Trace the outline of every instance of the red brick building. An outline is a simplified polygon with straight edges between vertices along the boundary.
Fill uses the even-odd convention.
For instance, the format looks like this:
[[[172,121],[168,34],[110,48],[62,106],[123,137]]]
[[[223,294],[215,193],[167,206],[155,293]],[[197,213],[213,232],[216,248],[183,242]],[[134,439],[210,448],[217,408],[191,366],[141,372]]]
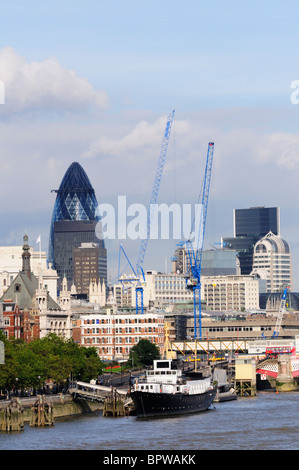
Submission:
[[[15,301],[7,299],[9,300],[4,300],[1,305],[3,316],[3,323],[4,327],[3,331],[7,339],[23,339],[23,314]]]
[[[165,339],[164,326],[164,315],[153,313],[140,315],[132,314],[98,314],[94,313],[87,315],[81,315],[81,345],[88,347],[93,346],[97,349],[99,356],[103,359],[114,359],[119,360],[128,358],[132,347],[138,343],[141,339],[147,339],[158,347],[162,354]]]
[[[32,303],[32,308],[30,309],[25,308],[23,312],[23,338],[26,343],[28,343],[37,339],[40,337],[40,324],[39,309],[35,298]]]

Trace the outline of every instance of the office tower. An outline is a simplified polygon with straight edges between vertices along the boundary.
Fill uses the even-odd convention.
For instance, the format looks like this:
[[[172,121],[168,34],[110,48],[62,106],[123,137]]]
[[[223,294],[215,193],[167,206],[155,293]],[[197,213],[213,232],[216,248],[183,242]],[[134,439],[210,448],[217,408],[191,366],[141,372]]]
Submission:
[[[288,243],[280,237],[270,232],[267,235],[257,242],[254,248],[253,263],[252,273],[257,277],[266,281],[266,292],[270,293],[281,292],[288,285],[290,286],[290,290],[292,290],[292,280],[291,257],[290,249]]]
[[[74,249],[74,282],[76,289],[77,294],[84,294],[88,295],[90,286],[90,283],[98,283],[100,276],[100,274],[103,270],[104,266],[102,265],[104,252],[104,248],[99,247],[99,245],[95,243],[82,243],[80,247]],[[100,280],[102,283],[102,278]]]
[[[107,254],[103,240],[99,240],[96,236],[96,226],[99,220],[96,214],[98,204],[94,190],[87,175],[82,167],[79,163],[73,162],[66,172],[58,189],[52,216],[50,231],[48,257],[48,262],[53,264],[54,269],[56,269],[59,277],[58,284],[58,289],[60,290],[63,277],[65,276],[68,282],[69,290],[74,281],[74,249],[78,248],[82,243],[97,243],[100,249],[99,254],[99,277],[105,280],[107,286]]]
[[[236,250],[239,258],[241,274],[248,275],[252,272],[254,245],[271,231],[275,235],[280,235],[280,227],[279,208],[273,207],[269,208],[263,207],[254,207],[246,209],[234,209],[234,237],[222,238],[222,243],[224,247]]]

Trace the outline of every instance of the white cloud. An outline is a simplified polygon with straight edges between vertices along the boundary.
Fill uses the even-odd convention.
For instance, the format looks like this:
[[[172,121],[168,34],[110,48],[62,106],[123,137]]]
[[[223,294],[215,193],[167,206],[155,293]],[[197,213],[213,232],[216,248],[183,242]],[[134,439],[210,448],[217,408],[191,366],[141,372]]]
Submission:
[[[151,147],[156,145],[160,141],[162,141],[162,130],[166,122],[164,117],[151,124],[145,121],[138,122],[133,129],[128,131],[128,132],[125,136],[117,137],[117,136],[113,138],[104,136],[92,143],[87,150],[83,152],[82,157],[85,158],[92,158],[101,155],[119,156],[125,153],[130,153],[139,149],[150,146]]]
[[[258,155],[261,160],[265,162],[271,162],[280,167],[286,168],[290,170],[294,170],[298,169],[299,159],[299,136],[295,134],[277,132],[279,133],[273,133],[267,136],[265,136],[259,144],[257,149]]]
[[[1,113],[20,112],[27,110],[51,110],[60,112],[67,111],[76,111],[85,109],[90,106],[102,109],[108,107],[108,97],[104,90],[94,90],[91,84],[85,79],[77,76],[74,71],[63,68],[55,57],[52,57],[40,62],[34,62],[28,63],[24,58],[19,55],[10,47],[7,47],[0,50],[0,80],[4,83],[5,93],[5,104],[0,107]]]

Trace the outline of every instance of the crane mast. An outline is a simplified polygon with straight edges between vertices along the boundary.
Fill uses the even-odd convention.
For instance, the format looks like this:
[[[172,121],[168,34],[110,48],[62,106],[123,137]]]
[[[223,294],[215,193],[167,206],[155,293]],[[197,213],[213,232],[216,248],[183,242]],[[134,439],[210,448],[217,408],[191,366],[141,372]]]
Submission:
[[[286,299],[288,291],[290,287],[291,286],[286,286],[286,287],[283,292],[281,299],[279,310],[277,316],[275,328],[272,338],[277,338],[280,332],[281,325],[284,313],[286,312],[285,306],[286,304]]]
[[[156,204],[158,196],[163,170],[166,157],[171,130],[175,111],[173,110],[168,117],[166,126],[163,138],[155,177],[152,190],[149,207],[147,214],[146,232],[144,237],[141,242],[136,265],[136,269],[134,269],[123,248],[120,244],[120,254],[123,253],[133,273],[133,276],[127,280],[121,279],[120,272],[120,258],[119,261],[119,273],[118,277],[122,284],[129,282],[130,283],[135,283],[136,307],[136,314],[144,313],[143,302],[143,286],[145,279],[143,268],[143,264],[150,235],[151,223],[153,212],[156,208]]]
[[[187,288],[193,291],[194,326],[194,339],[202,339],[201,316],[201,267],[203,246],[207,214],[208,201],[209,195],[211,176],[214,151],[214,143],[210,141],[208,148],[204,179],[203,184],[203,189],[201,203],[201,213],[197,244],[196,245],[189,240],[187,243],[187,253],[189,257],[190,269],[189,267],[190,275],[186,278]]]

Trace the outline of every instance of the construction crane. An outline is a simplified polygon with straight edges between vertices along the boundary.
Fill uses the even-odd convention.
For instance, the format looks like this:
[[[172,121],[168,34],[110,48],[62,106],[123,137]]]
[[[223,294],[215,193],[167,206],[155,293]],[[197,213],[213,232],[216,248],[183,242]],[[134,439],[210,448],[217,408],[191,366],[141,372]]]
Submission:
[[[133,276],[129,282],[135,282],[136,312],[138,314],[144,314],[143,299],[143,287],[145,282],[145,278],[143,268],[143,264],[150,235],[151,224],[153,213],[156,208],[156,204],[158,196],[163,170],[166,157],[171,130],[175,111],[173,110],[168,117],[163,139],[156,172],[148,211],[147,212],[147,219],[146,232],[145,236],[142,240],[137,259],[136,269],[135,271],[125,252],[123,247],[120,244],[120,248],[125,256],[133,272]],[[120,279],[120,274],[118,279],[125,283],[125,279]]]
[[[203,184],[201,203],[201,214],[200,221],[197,244],[195,244],[196,240],[192,243],[189,239],[186,243],[187,249],[187,253],[189,257],[189,274],[186,279],[187,288],[193,291],[194,326],[194,339],[202,339],[201,316],[201,267],[203,246],[205,231],[210,184],[213,159],[214,149],[214,143],[210,141],[208,148],[204,179]]]
[[[286,286],[283,292],[281,299],[279,310],[277,316],[276,322],[275,329],[271,338],[277,338],[280,332],[281,325],[284,313],[286,312],[286,308],[285,307],[286,303],[286,299],[288,291],[290,287],[291,286]]]

